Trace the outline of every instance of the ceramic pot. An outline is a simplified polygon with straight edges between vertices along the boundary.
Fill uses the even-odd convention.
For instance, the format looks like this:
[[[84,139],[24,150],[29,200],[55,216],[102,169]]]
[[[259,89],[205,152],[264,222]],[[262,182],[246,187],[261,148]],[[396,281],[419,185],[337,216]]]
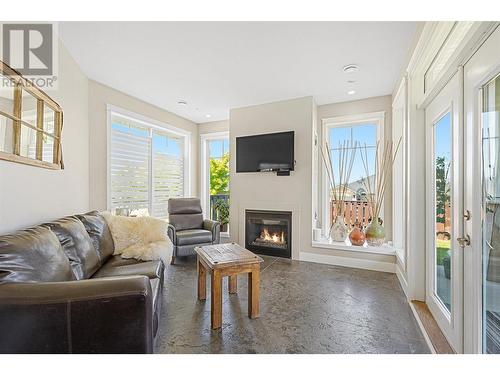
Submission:
[[[349,235],[349,237],[350,241],[353,246],[363,246],[365,242],[366,237],[359,224],[360,223],[356,223],[353,229]]]
[[[343,216],[337,216],[330,230],[330,234],[329,236],[332,241],[339,242],[343,242],[347,239],[348,233],[348,229],[345,223]]]
[[[374,218],[368,226],[366,227],[365,232],[366,241],[369,246],[381,246],[385,241],[385,228],[380,223],[378,218]]]

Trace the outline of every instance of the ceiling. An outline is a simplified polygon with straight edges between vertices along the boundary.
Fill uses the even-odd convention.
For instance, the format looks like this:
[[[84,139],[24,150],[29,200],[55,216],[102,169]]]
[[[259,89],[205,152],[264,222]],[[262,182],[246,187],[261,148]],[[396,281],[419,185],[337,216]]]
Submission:
[[[58,26],[62,41],[89,78],[198,123],[228,119],[230,108],[246,106],[312,95],[318,105],[390,94],[393,90],[409,51],[412,40],[417,29],[417,22],[63,22]],[[359,65],[359,72],[345,74],[342,68],[349,63]],[[352,90],[357,92],[351,96],[346,93]],[[178,101],[186,101],[187,105],[179,105]]]

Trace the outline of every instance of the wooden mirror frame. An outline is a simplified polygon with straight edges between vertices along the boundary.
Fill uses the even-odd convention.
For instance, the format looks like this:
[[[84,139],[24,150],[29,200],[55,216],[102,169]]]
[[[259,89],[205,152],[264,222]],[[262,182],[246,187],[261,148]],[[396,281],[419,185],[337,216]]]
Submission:
[[[11,114],[0,109],[0,115],[11,120],[13,125],[12,152],[0,151],[0,159],[49,169],[63,169],[64,165],[62,155],[61,138],[63,123],[63,113],[60,106],[44,92],[34,85],[15,70],[0,60],[0,75],[11,80],[13,85],[13,109]],[[21,131],[22,125],[36,131],[36,159],[21,156]],[[37,100],[36,111],[36,126],[22,119],[23,90],[30,94]],[[52,162],[44,161],[42,153],[44,136],[53,138],[53,158]],[[47,107],[54,111],[54,133],[47,132],[44,128],[44,108]]]

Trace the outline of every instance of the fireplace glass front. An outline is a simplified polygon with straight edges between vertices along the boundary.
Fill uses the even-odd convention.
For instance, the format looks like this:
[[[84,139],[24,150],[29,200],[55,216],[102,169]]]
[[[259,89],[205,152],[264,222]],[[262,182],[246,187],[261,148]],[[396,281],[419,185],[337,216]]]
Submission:
[[[245,223],[245,244],[247,249],[259,254],[291,258],[291,212],[277,211],[246,210],[245,214],[246,218]]]

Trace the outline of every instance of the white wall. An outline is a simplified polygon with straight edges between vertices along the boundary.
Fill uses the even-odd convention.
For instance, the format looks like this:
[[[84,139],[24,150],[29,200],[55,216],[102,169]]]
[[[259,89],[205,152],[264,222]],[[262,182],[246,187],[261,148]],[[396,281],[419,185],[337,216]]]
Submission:
[[[385,111],[384,140],[392,140],[392,95],[386,96],[374,97],[360,100],[322,105],[318,107],[318,137],[321,145],[321,124],[323,119],[340,116],[353,115],[365,113]],[[386,238],[390,240],[392,236],[392,179],[389,175],[389,181],[387,185],[384,203],[384,226],[386,230]],[[322,159],[318,157],[318,163],[322,163]],[[321,205],[317,208],[321,212],[322,208]],[[324,186],[321,182],[318,188]],[[321,190],[318,193],[321,198]],[[318,168],[321,170],[322,166]]]
[[[59,65],[58,86],[57,90],[47,92],[52,98],[60,104],[64,114],[64,125],[62,135],[62,141],[65,170],[51,170],[4,161],[0,160],[0,234],[4,234],[12,231],[71,214],[83,212],[89,208],[89,136],[88,113],[88,80],[75,62],[61,43],[59,43]]]
[[[199,138],[197,124],[153,105],[147,103],[121,92],[91,80],[89,84],[89,101],[88,106],[90,125],[90,208],[102,210],[107,208],[107,111],[107,103],[155,120],[191,132],[190,178],[191,196],[198,196],[198,158]]]

